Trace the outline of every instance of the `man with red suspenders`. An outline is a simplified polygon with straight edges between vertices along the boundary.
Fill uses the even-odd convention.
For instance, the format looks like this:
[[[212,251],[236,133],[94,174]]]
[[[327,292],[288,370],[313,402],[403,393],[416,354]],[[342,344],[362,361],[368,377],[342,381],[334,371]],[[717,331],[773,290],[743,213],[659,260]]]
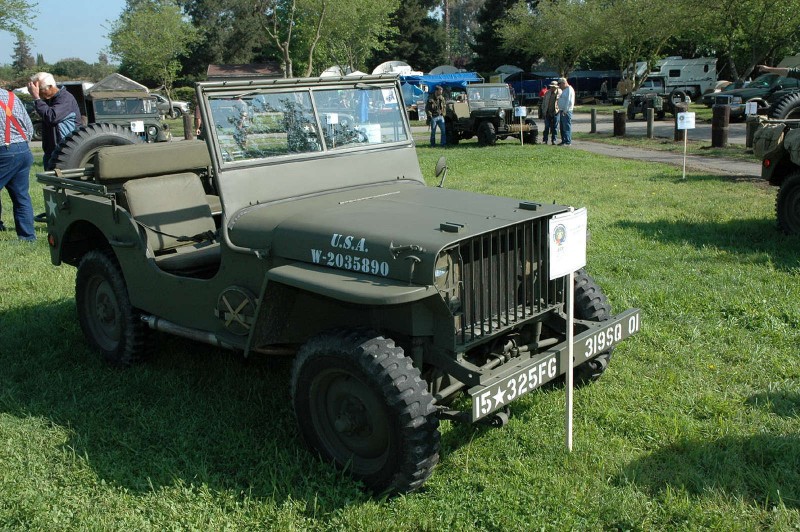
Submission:
[[[29,191],[29,177],[30,169],[33,163],[33,157],[28,142],[33,132],[33,126],[22,102],[10,92],[5,90],[0,90],[0,134],[3,140],[0,146],[0,189],[5,188],[10,196],[13,206],[13,214],[17,236],[20,240],[35,241],[33,208]]]

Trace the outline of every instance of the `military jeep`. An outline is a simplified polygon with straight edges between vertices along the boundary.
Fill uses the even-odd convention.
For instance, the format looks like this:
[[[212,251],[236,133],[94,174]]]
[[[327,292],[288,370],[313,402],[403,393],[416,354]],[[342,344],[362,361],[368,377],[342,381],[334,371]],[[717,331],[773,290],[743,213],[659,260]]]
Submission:
[[[674,115],[676,107],[678,103],[691,101],[688,95],[682,90],[676,89],[667,94],[665,90],[663,78],[657,77],[650,77],[644,81],[641,87],[631,95],[627,107],[627,118],[633,120],[637,114],[641,114],[643,119],[647,117],[647,110],[652,108],[654,111],[654,119],[663,120],[668,112]]]
[[[498,139],[503,140],[509,137],[519,138],[524,135],[524,143],[537,144],[538,136],[537,126],[532,117],[524,117],[522,125],[519,118],[515,116],[515,105],[508,84],[475,84],[466,86],[466,90],[454,89],[447,103],[445,117],[446,141],[453,146],[461,140],[477,136],[479,145],[484,146],[494,145]]]
[[[778,229],[785,234],[790,235],[800,234],[800,119],[771,120],[761,117],[758,131],[755,133],[753,146],[755,155],[762,160],[762,177],[778,189],[776,200],[776,214]]]
[[[207,139],[99,148],[91,167],[37,174],[44,188],[52,263],[75,265],[77,318],[89,344],[111,363],[125,366],[142,360],[154,353],[158,331],[254,356],[294,355],[290,389],[300,433],[309,446],[377,492],[404,492],[421,487],[439,459],[439,419],[504,424],[510,403],[567,372],[567,276],[550,276],[548,223],[571,208],[425,186],[395,75],[339,78],[250,80],[198,83],[197,94]],[[640,329],[638,309],[612,315],[607,297],[584,270],[574,274],[574,373],[577,383],[596,380],[608,366],[614,345]],[[445,162],[436,166],[444,180]]]

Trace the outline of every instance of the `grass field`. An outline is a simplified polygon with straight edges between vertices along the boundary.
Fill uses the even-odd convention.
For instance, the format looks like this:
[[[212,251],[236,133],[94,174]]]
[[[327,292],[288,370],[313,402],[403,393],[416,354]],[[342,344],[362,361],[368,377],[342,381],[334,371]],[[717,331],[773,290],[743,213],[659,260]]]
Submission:
[[[422,146],[417,150],[423,171],[431,183],[435,160],[444,153],[449,161],[447,187],[588,208],[591,237],[588,247],[589,270],[606,291],[617,312],[633,306],[643,309],[643,331],[619,346],[603,379],[575,393],[575,451],[564,450],[564,389],[539,390],[512,404],[512,421],[503,429],[443,423],[441,462],[422,491],[390,500],[372,499],[358,485],[307,451],[301,444],[289,402],[289,360],[240,357],[182,339],[160,336],[158,354],[151,362],[123,371],[111,369],[87,349],[75,317],[73,267],[52,267],[41,225],[37,244],[17,244],[12,231],[0,235],[0,529],[69,530],[259,529],[336,530],[684,530],[792,530],[800,527],[800,238],[781,237],[774,228],[774,190],[757,182],[694,173],[681,181],[681,169],[541,146],[521,147],[509,140],[483,150],[470,141],[446,150]],[[36,213],[44,210],[39,184],[31,184]],[[4,222],[11,223],[9,196],[2,192]]]

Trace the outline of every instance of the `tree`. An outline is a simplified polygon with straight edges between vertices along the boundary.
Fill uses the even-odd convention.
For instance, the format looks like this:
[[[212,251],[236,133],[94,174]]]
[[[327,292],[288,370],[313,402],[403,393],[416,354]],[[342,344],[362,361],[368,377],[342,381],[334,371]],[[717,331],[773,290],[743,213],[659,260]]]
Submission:
[[[25,0],[0,0],[0,31],[5,31],[18,34],[22,31],[23,27],[31,28],[29,21],[34,18],[36,4]]]
[[[17,34],[17,40],[15,44],[12,65],[13,70],[17,76],[22,76],[32,69],[35,65],[35,61],[33,57],[25,35],[23,32],[19,31]]]
[[[510,52],[508,47],[501,46],[502,42],[501,33],[501,23],[508,16],[508,12],[518,0],[485,0],[483,6],[477,13],[476,22],[479,28],[475,33],[474,42],[470,45],[474,55],[470,63],[472,69],[482,72],[490,72],[502,64],[516,64],[526,69],[530,67],[533,59],[527,52],[520,59],[519,48],[517,53]]]
[[[394,34],[385,36],[382,40],[382,49],[374,51],[372,62],[377,64],[390,60],[403,60],[416,69],[427,71],[447,60],[444,52],[445,36],[440,21],[431,17],[430,13],[434,8],[434,2],[430,0],[404,0],[398,7],[390,19],[390,25],[398,30]]]
[[[163,85],[168,97],[173,83],[180,68],[179,57],[186,53],[190,44],[197,38],[197,32],[189,22],[185,21],[178,6],[171,0],[128,0],[128,4],[119,19],[112,23],[109,35],[111,56],[121,61],[121,69],[145,81],[156,81]]]
[[[796,51],[800,41],[800,11],[795,0],[723,0],[718,4],[706,7],[707,25],[704,32],[725,57],[731,78],[742,80],[748,78],[758,64],[771,61],[777,62],[783,56]]]
[[[564,77],[573,70],[578,62],[602,51],[601,36],[605,30],[602,12],[609,9],[600,5],[600,0],[541,0],[533,10],[525,1],[520,1],[509,10],[507,20],[499,26],[502,41],[506,49],[542,58]],[[550,39],[544,36],[555,36]]]
[[[320,58],[328,64],[338,65],[343,71],[367,69],[366,64],[372,53],[385,48],[384,39],[396,33],[396,29],[390,25],[390,16],[399,6],[399,0],[372,0],[368,3],[361,0],[331,0],[329,4],[329,10],[327,14],[327,22],[324,26],[319,45]]]

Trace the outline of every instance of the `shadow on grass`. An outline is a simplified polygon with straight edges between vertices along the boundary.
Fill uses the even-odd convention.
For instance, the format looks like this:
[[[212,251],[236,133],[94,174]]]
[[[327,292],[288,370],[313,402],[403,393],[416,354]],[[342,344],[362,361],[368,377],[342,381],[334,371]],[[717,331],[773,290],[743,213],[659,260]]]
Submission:
[[[761,392],[753,395],[747,399],[746,404],[752,407],[770,411],[781,417],[800,417],[800,393],[796,392],[780,390],[775,391]]]
[[[740,219],[721,223],[707,222],[699,223],[683,221],[663,220],[650,222],[624,221],[617,222],[617,226],[627,229],[634,229],[647,238],[669,243],[680,244],[688,243],[698,248],[713,247],[732,253],[743,255],[764,255],[776,268],[786,271],[800,267],[800,236],[787,237],[777,231],[775,219]]]
[[[760,434],[753,436],[731,436],[708,442],[692,440],[683,441],[657,451],[646,457],[629,464],[615,479],[619,485],[631,484],[647,492],[650,496],[671,495],[685,493],[692,497],[701,498],[715,491],[721,491],[732,498],[763,507],[774,507],[782,503],[788,508],[800,508],[800,439],[796,436]]]
[[[0,312],[0,325],[3,331],[3,349],[0,355],[0,412],[21,418],[43,418],[67,433],[67,442],[41,448],[47,459],[36,467],[48,468],[50,460],[75,458],[72,468],[90,469],[101,480],[134,493],[147,494],[177,485],[207,486],[210,490],[254,498],[307,500],[325,511],[370,499],[349,476],[322,461],[302,444],[290,403],[291,359],[259,357],[245,361],[237,354],[190,341],[159,334],[153,359],[130,369],[113,369],[88,348],[77,322],[73,300]]]

